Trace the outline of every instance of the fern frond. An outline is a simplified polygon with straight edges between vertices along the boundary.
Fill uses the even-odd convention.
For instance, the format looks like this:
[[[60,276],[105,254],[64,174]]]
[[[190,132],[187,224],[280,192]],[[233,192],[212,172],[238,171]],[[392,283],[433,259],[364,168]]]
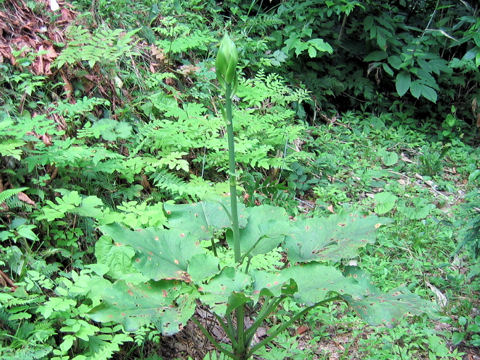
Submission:
[[[2,359],[17,360],[30,360],[45,359],[47,355],[51,353],[53,349],[50,345],[33,344],[21,349],[15,349],[10,351],[12,352],[7,353],[5,357],[2,357]]]
[[[0,323],[5,327],[9,328],[10,330],[14,330],[18,327],[18,323],[17,321],[13,321],[9,319],[11,314],[9,313],[2,307],[1,309],[0,307]]]
[[[185,189],[187,184],[185,181],[174,174],[169,172],[165,170],[160,170],[154,174],[151,178],[155,186],[162,190],[167,191],[174,194],[181,195],[185,194]]]
[[[29,188],[27,187],[22,187],[24,188],[11,189],[5,190],[0,193],[0,203],[2,203],[4,202],[11,197]]]
[[[244,24],[244,27],[249,29],[252,32],[260,32],[262,33],[273,27],[278,27],[276,26],[284,25],[284,20],[280,18],[277,14],[267,14],[263,13],[258,15],[254,17],[248,17]]]

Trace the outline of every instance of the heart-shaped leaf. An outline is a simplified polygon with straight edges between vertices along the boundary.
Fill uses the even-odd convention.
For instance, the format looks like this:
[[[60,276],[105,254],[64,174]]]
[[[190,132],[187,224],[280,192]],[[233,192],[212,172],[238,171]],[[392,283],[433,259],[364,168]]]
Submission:
[[[386,214],[388,212],[393,209],[397,200],[397,196],[390,192],[384,191],[385,192],[377,193],[375,196],[375,201],[376,205],[375,208],[375,212],[380,215]]]

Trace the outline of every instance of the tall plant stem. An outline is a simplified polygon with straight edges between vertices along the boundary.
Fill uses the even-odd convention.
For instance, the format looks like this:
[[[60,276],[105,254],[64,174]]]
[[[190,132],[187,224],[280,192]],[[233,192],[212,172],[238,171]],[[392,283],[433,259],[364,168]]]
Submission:
[[[229,153],[229,176],[231,211],[232,228],[234,244],[234,251],[235,261],[238,265],[241,261],[240,240],[237,205],[236,174],[235,149],[234,146],[233,121],[232,114],[232,89],[230,84],[226,84],[226,101],[225,106],[226,114],[227,130]],[[244,320],[245,310],[243,306],[236,309],[236,317],[237,323],[236,330],[237,340],[236,338],[237,346],[235,350],[236,355],[240,355],[240,358],[246,352],[245,343],[245,337]]]
[[[235,262],[240,263],[241,259],[238,214],[237,210],[236,175],[235,149],[234,146],[233,122],[232,115],[232,101],[231,96],[232,90],[230,84],[226,84],[226,101],[225,105],[226,113],[227,130],[229,153],[229,181],[230,189],[231,211],[232,229],[233,233]]]

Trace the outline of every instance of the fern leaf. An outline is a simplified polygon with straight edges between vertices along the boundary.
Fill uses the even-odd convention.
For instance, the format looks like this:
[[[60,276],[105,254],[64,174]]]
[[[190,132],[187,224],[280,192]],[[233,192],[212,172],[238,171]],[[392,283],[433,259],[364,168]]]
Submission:
[[[24,191],[29,188],[28,187],[24,187],[22,188],[12,189],[4,190],[4,191],[0,193],[0,203],[2,203],[11,197],[23,191]]]

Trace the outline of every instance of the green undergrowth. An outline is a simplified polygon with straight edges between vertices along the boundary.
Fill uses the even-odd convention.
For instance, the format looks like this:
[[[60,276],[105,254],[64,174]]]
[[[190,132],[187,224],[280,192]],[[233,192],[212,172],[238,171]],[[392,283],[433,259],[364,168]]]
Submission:
[[[228,192],[226,129],[220,106],[219,86],[215,80],[214,57],[225,20],[240,51],[239,82],[233,106],[239,181],[239,198],[246,206],[271,205],[284,207],[290,217],[323,216],[355,212],[390,218],[391,222],[379,229],[377,241],[360,250],[360,256],[337,265],[342,268],[359,265],[369,272],[373,283],[384,292],[402,286],[438,306],[434,317],[417,315],[400,320],[396,327],[368,327],[343,305],[337,303],[311,312],[278,337],[272,346],[258,352],[258,358],[327,359],[334,355],[344,359],[463,359],[480,347],[479,279],[480,229],[479,211],[480,151],[474,144],[477,131],[465,114],[478,111],[473,101],[477,85],[467,85],[472,74],[478,78],[478,45],[473,45],[477,23],[469,8],[462,10],[463,22],[455,27],[449,6],[439,15],[457,32],[459,57],[443,41],[449,38],[440,32],[424,32],[427,41],[417,57],[398,69],[389,67],[408,52],[390,38],[391,47],[384,49],[385,31],[401,28],[402,40],[416,44],[424,28],[413,27],[415,37],[397,22],[371,19],[361,26],[377,27],[361,37],[360,24],[348,28],[348,16],[375,12],[373,2],[333,2],[329,7],[307,12],[303,29],[290,17],[309,3],[265,8],[268,2],[237,2],[227,9],[214,2],[187,1],[97,2],[73,1],[80,15],[65,34],[65,42],[54,44],[60,55],[52,62],[53,75],[35,75],[29,67],[38,55],[31,51],[15,51],[16,65],[1,61],[0,166],[0,359],[168,359],[160,344],[167,338],[151,325],[143,325],[133,334],[117,324],[93,322],[86,314],[100,304],[105,279],[139,280],[132,266],[133,248],[120,245],[97,229],[116,223],[130,229],[161,228],[169,222],[165,207],[211,199]],[[327,29],[336,29],[350,40],[359,37],[368,44],[368,53],[363,54],[366,76],[352,65],[323,67],[333,47],[336,60],[341,54],[340,38]],[[285,266],[285,252],[280,248],[266,255],[253,256],[251,267]],[[425,72],[425,58],[435,64],[443,48],[449,55],[445,78],[439,78],[434,67]],[[299,305],[287,301],[278,314],[265,325],[267,331],[280,324]],[[401,105],[395,85],[403,92],[406,73],[410,77],[408,101]],[[442,101],[439,112],[432,111],[432,88]],[[433,7],[427,4],[412,15],[415,23]],[[218,259],[228,264],[230,252],[219,246]],[[345,104],[326,103],[335,98],[349,99],[350,111],[344,111]],[[309,22],[309,16],[322,15],[322,27]],[[212,241],[224,246],[227,241],[220,231]],[[302,63],[306,68],[301,77],[290,76]],[[430,104],[422,108],[414,97]],[[380,84],[390,89],[380,95]],[[427,109],[428,117],[414,107]],[[420,84],[425,93],[414,93]]]

